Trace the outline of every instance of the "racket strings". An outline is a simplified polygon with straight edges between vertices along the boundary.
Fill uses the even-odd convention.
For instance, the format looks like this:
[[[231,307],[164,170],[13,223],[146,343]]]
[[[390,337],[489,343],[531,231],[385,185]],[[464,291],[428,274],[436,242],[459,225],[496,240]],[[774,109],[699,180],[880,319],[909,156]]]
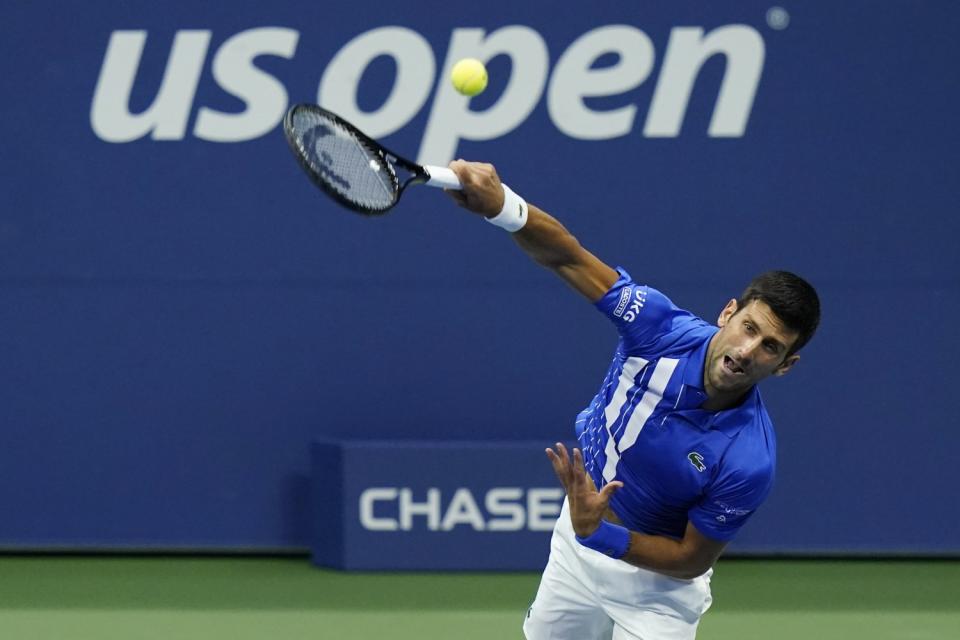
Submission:
[[[399,186],[397,177],[392,167],[377,150],[369,147],[350,130],[322,114],[310,111],[298,111],[293,118],[293,127],[297,144],[303,157],[315,175],[325,186],[356,205],[372,212],[387,209],[395,203]]]

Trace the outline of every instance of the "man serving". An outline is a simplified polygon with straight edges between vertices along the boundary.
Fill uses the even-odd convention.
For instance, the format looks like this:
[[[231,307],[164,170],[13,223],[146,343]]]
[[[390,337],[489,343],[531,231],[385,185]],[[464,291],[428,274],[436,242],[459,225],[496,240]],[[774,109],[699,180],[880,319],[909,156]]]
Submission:
[[[514,240],[533,260],[549,269],[593,303],[616,327],[620,335],[610,368],[596,396],[575,420],[578,445],[571,456],[561,442],[546,452],[568,495],[551,540],[551,553],[535,599],[523,625],[528,640],[651,639],[694,639],[699,620],[711,603],[709,583],[712,567],[728,542],[766,498],[772,485],[776,460],[775,433],[756,385],[764,377],[785,375],[799,360],[798,350],[810,340],[819,322],[819,299],[813,287],[794,274],[776,270],[756,277],[738,298],[727,301],[715,326],[677,307],[660,291],[637,283],[623,268],[612,268],[585,249],[554,217],[527,203],[501,182],[493,166],[456,160],[450,164],[464,190],[448,192],[458,204],[512,233]]]

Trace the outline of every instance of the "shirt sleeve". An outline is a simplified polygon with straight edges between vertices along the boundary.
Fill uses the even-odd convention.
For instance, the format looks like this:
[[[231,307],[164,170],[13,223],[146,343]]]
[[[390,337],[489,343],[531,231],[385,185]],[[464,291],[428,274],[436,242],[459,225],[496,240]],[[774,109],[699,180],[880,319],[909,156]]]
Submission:
[[[700,533],[709,538],[724,542],[730,541],[764,501],[772,488],[773,480],[772,467],[757,469],[736,468],[720,476],[700,503],[688,512],[688,519]]]
[[[623,340],[627,353],[639,351],[654,344],[658,338],[671,330],[675,318],[688,313],[677,308],[667,296],[652,287],[637,284],[623,268],[617,267],[619,278],[603,297],[595,303],[596,308],[614,323]]]

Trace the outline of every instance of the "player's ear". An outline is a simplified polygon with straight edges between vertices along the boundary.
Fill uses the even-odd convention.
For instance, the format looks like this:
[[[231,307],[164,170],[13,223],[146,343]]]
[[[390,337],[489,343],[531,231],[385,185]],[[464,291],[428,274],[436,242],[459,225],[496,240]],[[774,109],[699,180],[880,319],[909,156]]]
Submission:
[[[722,328],[726,325],[729,320],[738,310],[738,303],[736,299],[730,299],[721,312],[717,321],[717,325]]]
[[[800,360],[800,354],[793,354],[785,359],[783,363],[782,363],[774,370],[772,375],[777,376],[781,376],[785,374]]]

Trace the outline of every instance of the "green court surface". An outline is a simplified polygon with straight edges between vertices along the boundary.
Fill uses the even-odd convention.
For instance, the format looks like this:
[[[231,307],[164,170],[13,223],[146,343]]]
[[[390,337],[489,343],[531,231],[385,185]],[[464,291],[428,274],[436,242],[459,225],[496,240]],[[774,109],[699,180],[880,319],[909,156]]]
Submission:
[[[538,582],[538,574],[435,573],[343,573],[313,568],[305,558],[222,557],[0,556],[0,637],[18,640],[329,639],[357,640],[472,639],[522,638],[520,623]],[[698,640],[851,640],[947,640],[960,637],[960,561],[789,561],[721,560],[713,580],[714,605],[701,624]]]

